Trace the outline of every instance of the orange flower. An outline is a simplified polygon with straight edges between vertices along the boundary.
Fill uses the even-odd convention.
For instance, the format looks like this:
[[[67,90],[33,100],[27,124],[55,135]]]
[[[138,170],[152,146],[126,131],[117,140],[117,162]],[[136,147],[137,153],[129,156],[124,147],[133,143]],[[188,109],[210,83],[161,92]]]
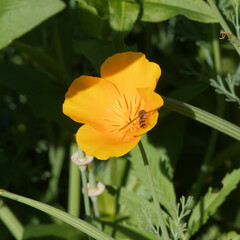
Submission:
[[[66,94],[63,106],[63,112],[75,121],[84,124],[78,131],[76,135],[76,141],[80,148],[89,156],[94,156],[99,159],[104,160],[114,156],[118,157],[127,153],[135,147],[140,140],[142,135],[151,129],[156,125],[158,117],[158,109],[164,104],[161,96],[154,92],[158,80],[161,74],[161,69],[156,63],[150,62],[146,59],[145,55],[141,53],[126,52],[124,53],[116,54],[105,61],[101,67],[101,78],[88,76],[82,76],[76,79],[69,88]]]

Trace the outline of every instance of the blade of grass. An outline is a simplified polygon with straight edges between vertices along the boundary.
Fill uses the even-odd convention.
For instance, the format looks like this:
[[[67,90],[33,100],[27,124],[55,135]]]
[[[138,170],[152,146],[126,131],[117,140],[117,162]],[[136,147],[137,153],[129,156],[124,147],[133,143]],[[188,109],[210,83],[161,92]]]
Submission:
[[[200,122],[217,130],[239,141],[240,141],[240,127],[231,123],[227,121],[208,112],[186,103],[175,100],[167,97],[163,97],[164,101],[164,106],[167,108],[186,116]]]
[[[24,229],[23,225],[21,224],[14,214],[4,202],[3,200],[0,200],[0,218],[12,234],[12,235],[18,240],[22,239],[23,235]]]
[[[63,211],[46,204],[40,202],[32,199],[28,198],[12,193],[6,191],[2,189],[0,189],[0,196],[1,196],[17,201],[35,208],[53,216],[78,229],[98,240],[114,240],[114,239],[103,232],[102,232],[95,227],[89,224],[84,221],[73,216]]]

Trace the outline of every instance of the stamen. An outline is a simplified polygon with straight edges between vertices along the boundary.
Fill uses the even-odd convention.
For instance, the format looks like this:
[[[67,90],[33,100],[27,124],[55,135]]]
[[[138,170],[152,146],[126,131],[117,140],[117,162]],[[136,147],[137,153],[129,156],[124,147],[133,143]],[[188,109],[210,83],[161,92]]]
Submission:
[[[124,100],[127,112],[129,112],[129,107],[128,102],[125,95],[123,94],[122,93],[123,100]]]

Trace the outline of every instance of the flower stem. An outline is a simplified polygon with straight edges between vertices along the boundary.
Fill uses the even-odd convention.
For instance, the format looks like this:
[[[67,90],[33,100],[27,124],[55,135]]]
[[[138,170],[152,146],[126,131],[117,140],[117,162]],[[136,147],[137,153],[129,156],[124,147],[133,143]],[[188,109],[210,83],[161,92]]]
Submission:
[[[78,158],[80,159],[84,159],[85,157],[84,152],[81,150],[79,146],[78,147]]]
[[[90,205],[88,194],[87,180],[86,171],[86,166],[79,166],[81,172],[82,182],[84,194],[83,193],[84,197],[84,203],[86,215],[86,219],[90,224],[91,220]]]
[[[157,210],[157,215],[162,234],[164,240],[169,240],[169,237],[167,229],[164,221],[161,207],[159,203],[157,195],[155,190],[154,185],[153,179],[150,167],[147,156],[141,141],[138,144],[142,157],[143,161],[147,174],[151,190],[154,203],[155,207],[156,212]]]
[[[170,109],[188,117],[205,124],[229,136],[238,140],[239,142],[240,138],[240,127],[231,123],[227,121],[208,112],[193,106],[189,104],[178,101],[167,97],[163,97],[164,101],[164,106]]]
[[[101,221],[100,220],[100,214],[98,206],[98,198],[96,197],[91,197],[91,200],[93,204],[93,206],[95,218],[98,222],[97,223],[97,228],[102,231],[103,230]]]
[[[0,200],[0,218],[12,234],[17,240],[18,240],[22,239],[24,231],[24,227],[23,226],[19,221],[14,214],[5,204],[3,200]]]
[[[96,219],[97,220],[100,222],[97,222],[97,226],[99,230],[102,230],[102,225],[100,219],[100,214],[98,206],[98,197],[91,197],[91,200],[93,205],[94,215]],[[89,176],[90,188],[92,189],[96,189],[97,186],[94,173],[93,170],[93,169],[90,165],[89,163]]]

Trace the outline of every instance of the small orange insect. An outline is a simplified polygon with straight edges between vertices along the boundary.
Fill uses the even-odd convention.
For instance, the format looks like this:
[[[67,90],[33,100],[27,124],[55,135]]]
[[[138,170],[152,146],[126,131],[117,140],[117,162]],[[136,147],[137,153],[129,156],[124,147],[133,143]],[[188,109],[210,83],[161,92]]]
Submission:
[[[233,39],[234,35],[229,33],[222,30],[220,30],[220,35],[222,36],[218,39],[223,39],[227,36],[230,38],[228,39]]]

